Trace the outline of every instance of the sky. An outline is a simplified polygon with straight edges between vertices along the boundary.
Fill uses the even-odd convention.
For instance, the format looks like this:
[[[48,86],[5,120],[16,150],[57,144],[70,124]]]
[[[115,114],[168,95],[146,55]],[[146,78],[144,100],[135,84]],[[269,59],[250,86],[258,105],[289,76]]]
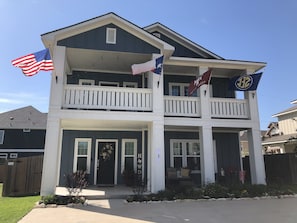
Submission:
[[[147,1],[131,0],[86,0],[82,1],[64,0],[0,0],[0,25],[1,29],[0,44],[0,113],[31,105],[42,112],[48,112],[51,72],[40,72],[32,77],[25,77],[19,68],[11,66],[11,60],[45,49],[41,39],[42,34],[87,20],[107,13],[112,12],[139,26],[144,27],[159,22],[201,46],[226,59],[263,62],[267,64],[257,89],[261,130],[266,130],[269,123],[276,120],[272,115],[291,107],[290,102],[297,99],[297,95],[293,93],[296,89],[297,77],[297,71],[294,67],[297,63],[297,0],[272,1],[268,0],[188,0],[184,1],[170,0],[151,0]]]

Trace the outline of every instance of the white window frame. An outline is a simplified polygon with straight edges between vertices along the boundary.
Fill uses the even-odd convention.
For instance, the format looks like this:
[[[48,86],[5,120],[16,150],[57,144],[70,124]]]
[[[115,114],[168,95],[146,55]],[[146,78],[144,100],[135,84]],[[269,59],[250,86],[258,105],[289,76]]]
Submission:
[[[99,84],[99,86],[108,87],[119,87],[119,83],[117,82],[104,81],[100,81]],[[108,86],[105,86],[106,85]]]
[[[85,157],[87,156],[87,169],[86,171],[89,175],[90,171],[91,157],[91,149],[92,139],[90,138],[75,138],[74,151],[74,155],[73,168],[73,172],[76,172],[77,170],[77,161],[78,157]],[[87,151],[88,149],[87,154],[88,155],[78,155],[78,146],[79,142],[87,142],[88,144]]]
[[[79,79],[79,85],[95,85],[95,80],[87,79]]]
[[[124,170],[125,164],[125,158],[128,157],[133,157],[133,162],[134,170],[135,174],[137,170],[137,139],[122,139],[122,148],[121,155],[122,153],[121,160],[121,172],[125,171]],[[133,142],[134,144],[134,154],[132,155],[125,155],[125,143],[128,142]]]
[[[187,167],[187,158],[190,157],[196,157],[200,159],[200,170],[195,170],[191,171],[201,172],[201,146],[200,148],[200,152],[199,155],[187,155],[186,144],[189,143],[196,143],[200,146],[200,145],[199,140],[183,139],[171,139],[170,142],[170,167],[174,167],[174,151],[173,144],[176,143],[182,143],[182,156],[181,154],[182,162],[182,167]]]
[[[4,138],[5,130],[0,130],[0,144],[3,144],[4,142]]]
[[[136,88],[138,87],[138,83],[136,82],[123,82],[123,87]]]
[[[117,32],[116,28],[106,28],[106,43],[109,44],[116,44],[116,30]]]
[[[8,154],[6,153],[0,153],[0,159],[2,159],[7,160],[8,156]],[[2,163],[2,166],[4,163],[6,162]],[[1,166],[1,161],[0,164]]]
[[[10,153],[10,159],[14,159],[18,158],[18,153]]]
[[[172,87],[175,86],[181,87],[180,88],[180,95],[178,96],[188,96],[186,95],[185,94],[185,88],[188,87],[189,87],[190,83],[180,83],[170,82],[169,85],[169,95],[172,96],[173,96],[172,92],[173,93]],[[199,96],[200,94],[198,90],[197,91],[197,95]]]

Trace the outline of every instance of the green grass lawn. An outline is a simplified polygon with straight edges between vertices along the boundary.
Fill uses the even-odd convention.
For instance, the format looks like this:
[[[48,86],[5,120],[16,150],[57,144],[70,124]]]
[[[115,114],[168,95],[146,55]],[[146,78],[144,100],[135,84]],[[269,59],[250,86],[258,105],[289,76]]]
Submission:
[[[40,200],[40,196],[36,196],[18,197],[2,197],[2,190],[3,184],[0,184],[0,222],[3,223],[16,223],[31,210],[34,206],[36,202]]]

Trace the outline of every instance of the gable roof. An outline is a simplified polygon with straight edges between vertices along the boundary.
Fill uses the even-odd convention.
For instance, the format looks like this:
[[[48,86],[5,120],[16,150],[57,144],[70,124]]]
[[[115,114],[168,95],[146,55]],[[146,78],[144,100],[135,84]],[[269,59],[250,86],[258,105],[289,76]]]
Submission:
[[[158,22],[157,22],[153,24],[145,27],[142,29],[146,30],[151,33],[158,32],[168,37],[172,38],[172,39],[185,47],[190,49],[198,54],[202,55],[204,57],[202,58],[213,59],[225,59],[221,57],[206,49],[192,41],[183,36],[164,25]]]
[[[97,28],[108,24],[112,23],[131,33],[137,37],[143,40],[160,49],[165,57],[170,57],[174,51],[174,47],[151,34],[138,26],[123,18],[112,12],[99,16],[82,22],[69,26],[46,33],[41,35],[42,40],[45,46],[49,48],[55,46],[57,41],[66,38]]]
[[[39,111],[33,107],[32,106],[29,106],[25,107],[10,111],[2,113],[0,113],[0,129],[46,129],[47,118],[47,114]]]
[[[277,117],[288,114],[292,113],[297,112],[297,105],[296,105],[292,107],[282,111],[271,116],[273,117]]]

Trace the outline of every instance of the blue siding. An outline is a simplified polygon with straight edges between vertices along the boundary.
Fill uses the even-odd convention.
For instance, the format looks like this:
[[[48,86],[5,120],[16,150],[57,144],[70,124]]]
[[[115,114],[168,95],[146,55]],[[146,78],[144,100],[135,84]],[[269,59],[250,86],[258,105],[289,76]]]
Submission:
[[[72,74],[67,76],[67,84],[77,84],[79,83],[79,79],[88,79],[95,80],[95,85],[99,85],[99,81],[101,81],[118,82],[121,88],[123,86],[123,82],[135,82],[138,84],[138,88],[142,88],[142,75],[137,75],[133,76],[132,74],[119,74],[107,73],[93,72],[77,71],[73,71]]]
[[[63,133],[62,152],[61,159],[60,176],[60,180],[59,185],[65,185],[65,174],[72,173],[73,167],[74,148],[75,138],[92,138],[91,155],[91,167],[89,181],[90,185],[94,184],[93,179],[94,181],[94,166],[96,161],[95,157],[96,141],[98,139],[118,139],[118,167],[117,171],[118,173],[117,180],[119,184],[123,183],[121,176],[121,160],[122,140],[123,138],[128,139],[137,139],[137,149],[138,149],[137,153],[142,153],[142,131],[132,131],[86,131],[64,130]],[[144,157],[145,157],[145,161],[144,165],[146,166],[147,149],[145,145],[145,152]],[[145,142],[147,146],[147,134],[146,133]],[[146,168],[144,171],[146,177]]]
[[[185,47],[179,43],[173,40],[167,36],[163,34],[161,34],[161,39],[165,42],[175,47],[175,50],[172,56],[179,57],[199,58],[205,58],[205,57],[199,54],[198,54],[190,49],[189,49]],[[214,57],[210,57],[208,58],[212,58]]]
[[[76,48],[89,49],[110,51],[129,52],[146,54],[159,53],[160,50],[144,41],[129,33],[117,26],[113,24],[109,24],[74,36],[58,41],[58,46],[64,46],[72,48]],[[106,28],[117,28],[116,34],[117,36],[116,40],[116,44],[106,44]]]
[[[240,147],[239,138],[237,133],[214,133],[213,136],[216,141],[217,158],[217,162],[218,172],[222,167],[225,171],[225,174],[228,174],[228,171],[232,169],[232,170],[239,171],[240,169]]]

